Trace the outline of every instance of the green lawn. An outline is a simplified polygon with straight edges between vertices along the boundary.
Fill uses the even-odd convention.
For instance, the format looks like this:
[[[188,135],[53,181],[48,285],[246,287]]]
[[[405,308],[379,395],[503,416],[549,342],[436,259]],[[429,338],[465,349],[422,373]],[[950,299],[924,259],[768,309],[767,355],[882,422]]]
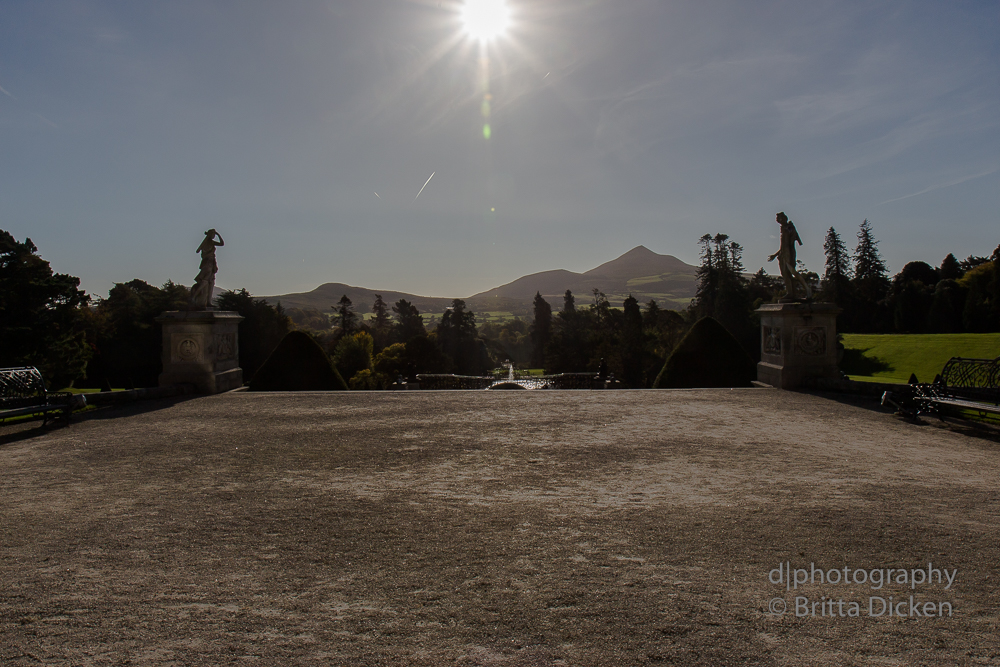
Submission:
[[[913,372],[921,382],[930,382],[942,369],[947,360],[954,356],[991,359],[1000,356],[1000,333],[984,334],[843,334],[845,357],[841,367],[852,380],[905,383]]]

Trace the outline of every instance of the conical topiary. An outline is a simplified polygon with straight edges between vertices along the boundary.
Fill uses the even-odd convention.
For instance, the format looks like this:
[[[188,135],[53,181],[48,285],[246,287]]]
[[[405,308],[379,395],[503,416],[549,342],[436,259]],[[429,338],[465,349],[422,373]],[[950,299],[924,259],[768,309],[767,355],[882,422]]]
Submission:
[[[718,321],[710,317],[704,317],[695,323],[669,356],[654,383],[654,388],[674,388],[749,387],[756,378],[756,365],[739,343]]]
[[[348,390],[347,386],[325,352],[311,336],[302,331],[295,330],[288,333],[281,341],[257,372],[249,384],[249,391],[305,391]]]

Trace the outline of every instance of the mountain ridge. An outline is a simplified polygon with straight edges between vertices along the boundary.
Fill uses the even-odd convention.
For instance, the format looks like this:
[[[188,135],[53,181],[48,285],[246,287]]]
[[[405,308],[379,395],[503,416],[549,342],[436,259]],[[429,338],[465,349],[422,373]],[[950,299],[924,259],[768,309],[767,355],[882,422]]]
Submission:
[[[561,269],[553,269],[526,275],[494,288],[464,298],[471,310],[509,311],[519,315],[530,312],[535,294],[540,293],[557,309],[566,290],[572,291],[578,298],[590,295],[596,289],[604,293],[613,304],[631,294],[641,300],[655,299],[667,308],[684,308],[695,295],[697,267],[689,265],[671,255],[660,255],[640,244],[616,258],[582,273]],[[393,290],[376,290],[339,283],[323,283],[312,291],[260,297],[271,303],[281,302],[285,308],[316,308],[326,312],[345,294],[350,298],[359,312],[366,310],[379,293],[389,305],[402,298],[410,302],[422,312],[441,312],[451,304],[453,298],[421,296]]]

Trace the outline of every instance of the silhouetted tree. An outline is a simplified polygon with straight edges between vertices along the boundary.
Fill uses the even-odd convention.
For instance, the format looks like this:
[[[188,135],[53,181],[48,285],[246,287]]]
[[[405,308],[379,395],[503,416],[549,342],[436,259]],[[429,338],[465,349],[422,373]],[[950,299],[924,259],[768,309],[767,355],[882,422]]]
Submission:
[[[530,335],[532,343],[532,351],[531,362],[533,367],[540,368],[544,366],[545,360],[545,350],[551,338],[552,332],[552,312],[551,307],[538,291],[536,293],[533,304],[534,310],[534,320],[530,330]]]
[[[216,298],[215,305],[221,310],[236,311],[245,319],[239,324],[238,343],[240,365],[243,371],[243,377],[247,381],[253,378],[256,372],[289,331],[290,321],[280,303],[273,307],[265,299],[255,299],[245,288],[234,291],[225,291]]]
[[[391,319],[389,315],[389,307],[383,299],[382,295],[376,294],[375,300],[372,307],[372,312],[374,316],[372,323],[372,328],[374,343],[374,348],[376,353],[382,350],[388,344],[391,333]]]
[[[354,334],[342,337],[338,343],[334,354],[333,359],[339,373],[350,385],[351,381],[359,372],[372,369],[374,339],[367,331],[361,331]]]
[[[296,330],[288,333],[278,344],[249,382],[249,391],[319,391],[348,390],[347,385],[323,349],[313,336],[303,330]]]
[[[1000,331],[1000,267],[1000,245],[990,258],[967,271],[958,282],[967,290],[962,319],[964,327],[969,332],[979,333]]]
[[[893,314],[893,325],[895,331],[903,333],[921,333],[925,331],[938,274],[934,269],[924,262],[910,262],[904,266],[903,270],[893,278],[890,294],[890,302]]]
[[[627,388],[641,388],[645,387],[643,362],[646,355],[645,337],[643,329],[643,316],[637,301],[631,294],[624,300],[623,307],[622,326],[619,352],[622,366],[622,374],[621,379]]]
[[[345,294],[333,308],[337,314],[341,331],[341,335],[346,335],[352,333],[356,327],[357,317],[351,299]]]
[[[862,332],[873,332],[889,330],[888,314],[885,301],[889,288],[889,281],[887,277],[887,268],[878,251],[878,242],[874,238],[871,225],[866,218],[861,224],[857,235],[858,243],[855,250],[852,289],[855,298],[849,318],[843,318],[849,322],[847,331]]]
[[[427,333],[418,309],[405,299],[401,299],[396,302],[392,308],[397,317],[397,339],[401,342],[405,342],[417,336],[426,336]]]
[[[956,280],[962,277],[962,270],[958,261],[952,253],[949,253],[942,261],[939,271],[939,278],[942,280]]]
[[[828,231],[824,243],[824,250],[826,258],[825,271],[821,287],[821,297],[843,306],[847,305],[850,286],[850,256],[846,246],[836,230],[831,226]]]
[[[546,352],[545,368],[549,372],[557,373],[570,372],[586,372],[590,363],[591,356],[588,344],[591,328],[594,324],[593,311],[587,309],[577,310],[572,292],[567,290],[564,296],[563,310],[553,319],[553,330]]]
[[[570,313],[575,312],[575,299],[571,291],[567,289],[564,295],[564,302],[562,312],[565,313]]]
[[[712,317],[724,326],[751,354],[758,349],[759,331],[752,310],[753,305],[743,273],[742,247],[723,233],[713,236],[706,234],[699,239],[702,262],[696,273],[698,284],[695,298],[689,307],[690,317],[695,321],[705,317]]]
[[[529,367],[532,363],[533,345],[529,325],[522,319],[516,317],[501,324],[493,323],[487,323],[478,327],[479,337],[485,341],[491,358],[491,365],[495,368],[506,360],[510,360],[517,367]]]
[[[169,281],[159,288],[137,279],[125,283],[114,284],[107,298],[100,300],[93,313],[92,324],[88,334],[96,352],[87,369],[86,386],[108,388],[113,387],[156,387],[161,370],[162,340],[161,325],[154,320],[163,312],[188,309],[189,289]]]
[[[83,377],[91,351],[83,331],[84,317],[82,310],[90,300],[87,294],[79,288],[79,279],[70,275],[53,273],[49,263],[41,258],[30,238],[20,243],[8,232],[0,229],[0,366],[35,366],[40,370],[50,389],[58,390]]]
[[[465,301],[461,299],[454,299],[451,307],[446,310],[436,331],[438,343],[444,355],[451,359],[457,374],[469,375],[480,374],[486,371],[489,364],[485,345],[477,336],[475,314],[466,309]]]
[[[929,333],[960,333],[964,331],[962,319],[966,296],[966,289],[953,279],[941,279],[935,286],[927,316],[926,326],[925,330]]]

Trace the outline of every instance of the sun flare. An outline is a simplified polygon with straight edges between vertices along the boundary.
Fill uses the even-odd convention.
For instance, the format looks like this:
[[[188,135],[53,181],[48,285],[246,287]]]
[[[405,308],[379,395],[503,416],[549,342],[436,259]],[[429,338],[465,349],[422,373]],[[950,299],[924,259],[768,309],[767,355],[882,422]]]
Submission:
[[[466,0],[461,11],[462,21],[466,32],[469,36],[482,42],[489,41],[504,34],[508,26],[509,20],[509,10],[504,0]]]

